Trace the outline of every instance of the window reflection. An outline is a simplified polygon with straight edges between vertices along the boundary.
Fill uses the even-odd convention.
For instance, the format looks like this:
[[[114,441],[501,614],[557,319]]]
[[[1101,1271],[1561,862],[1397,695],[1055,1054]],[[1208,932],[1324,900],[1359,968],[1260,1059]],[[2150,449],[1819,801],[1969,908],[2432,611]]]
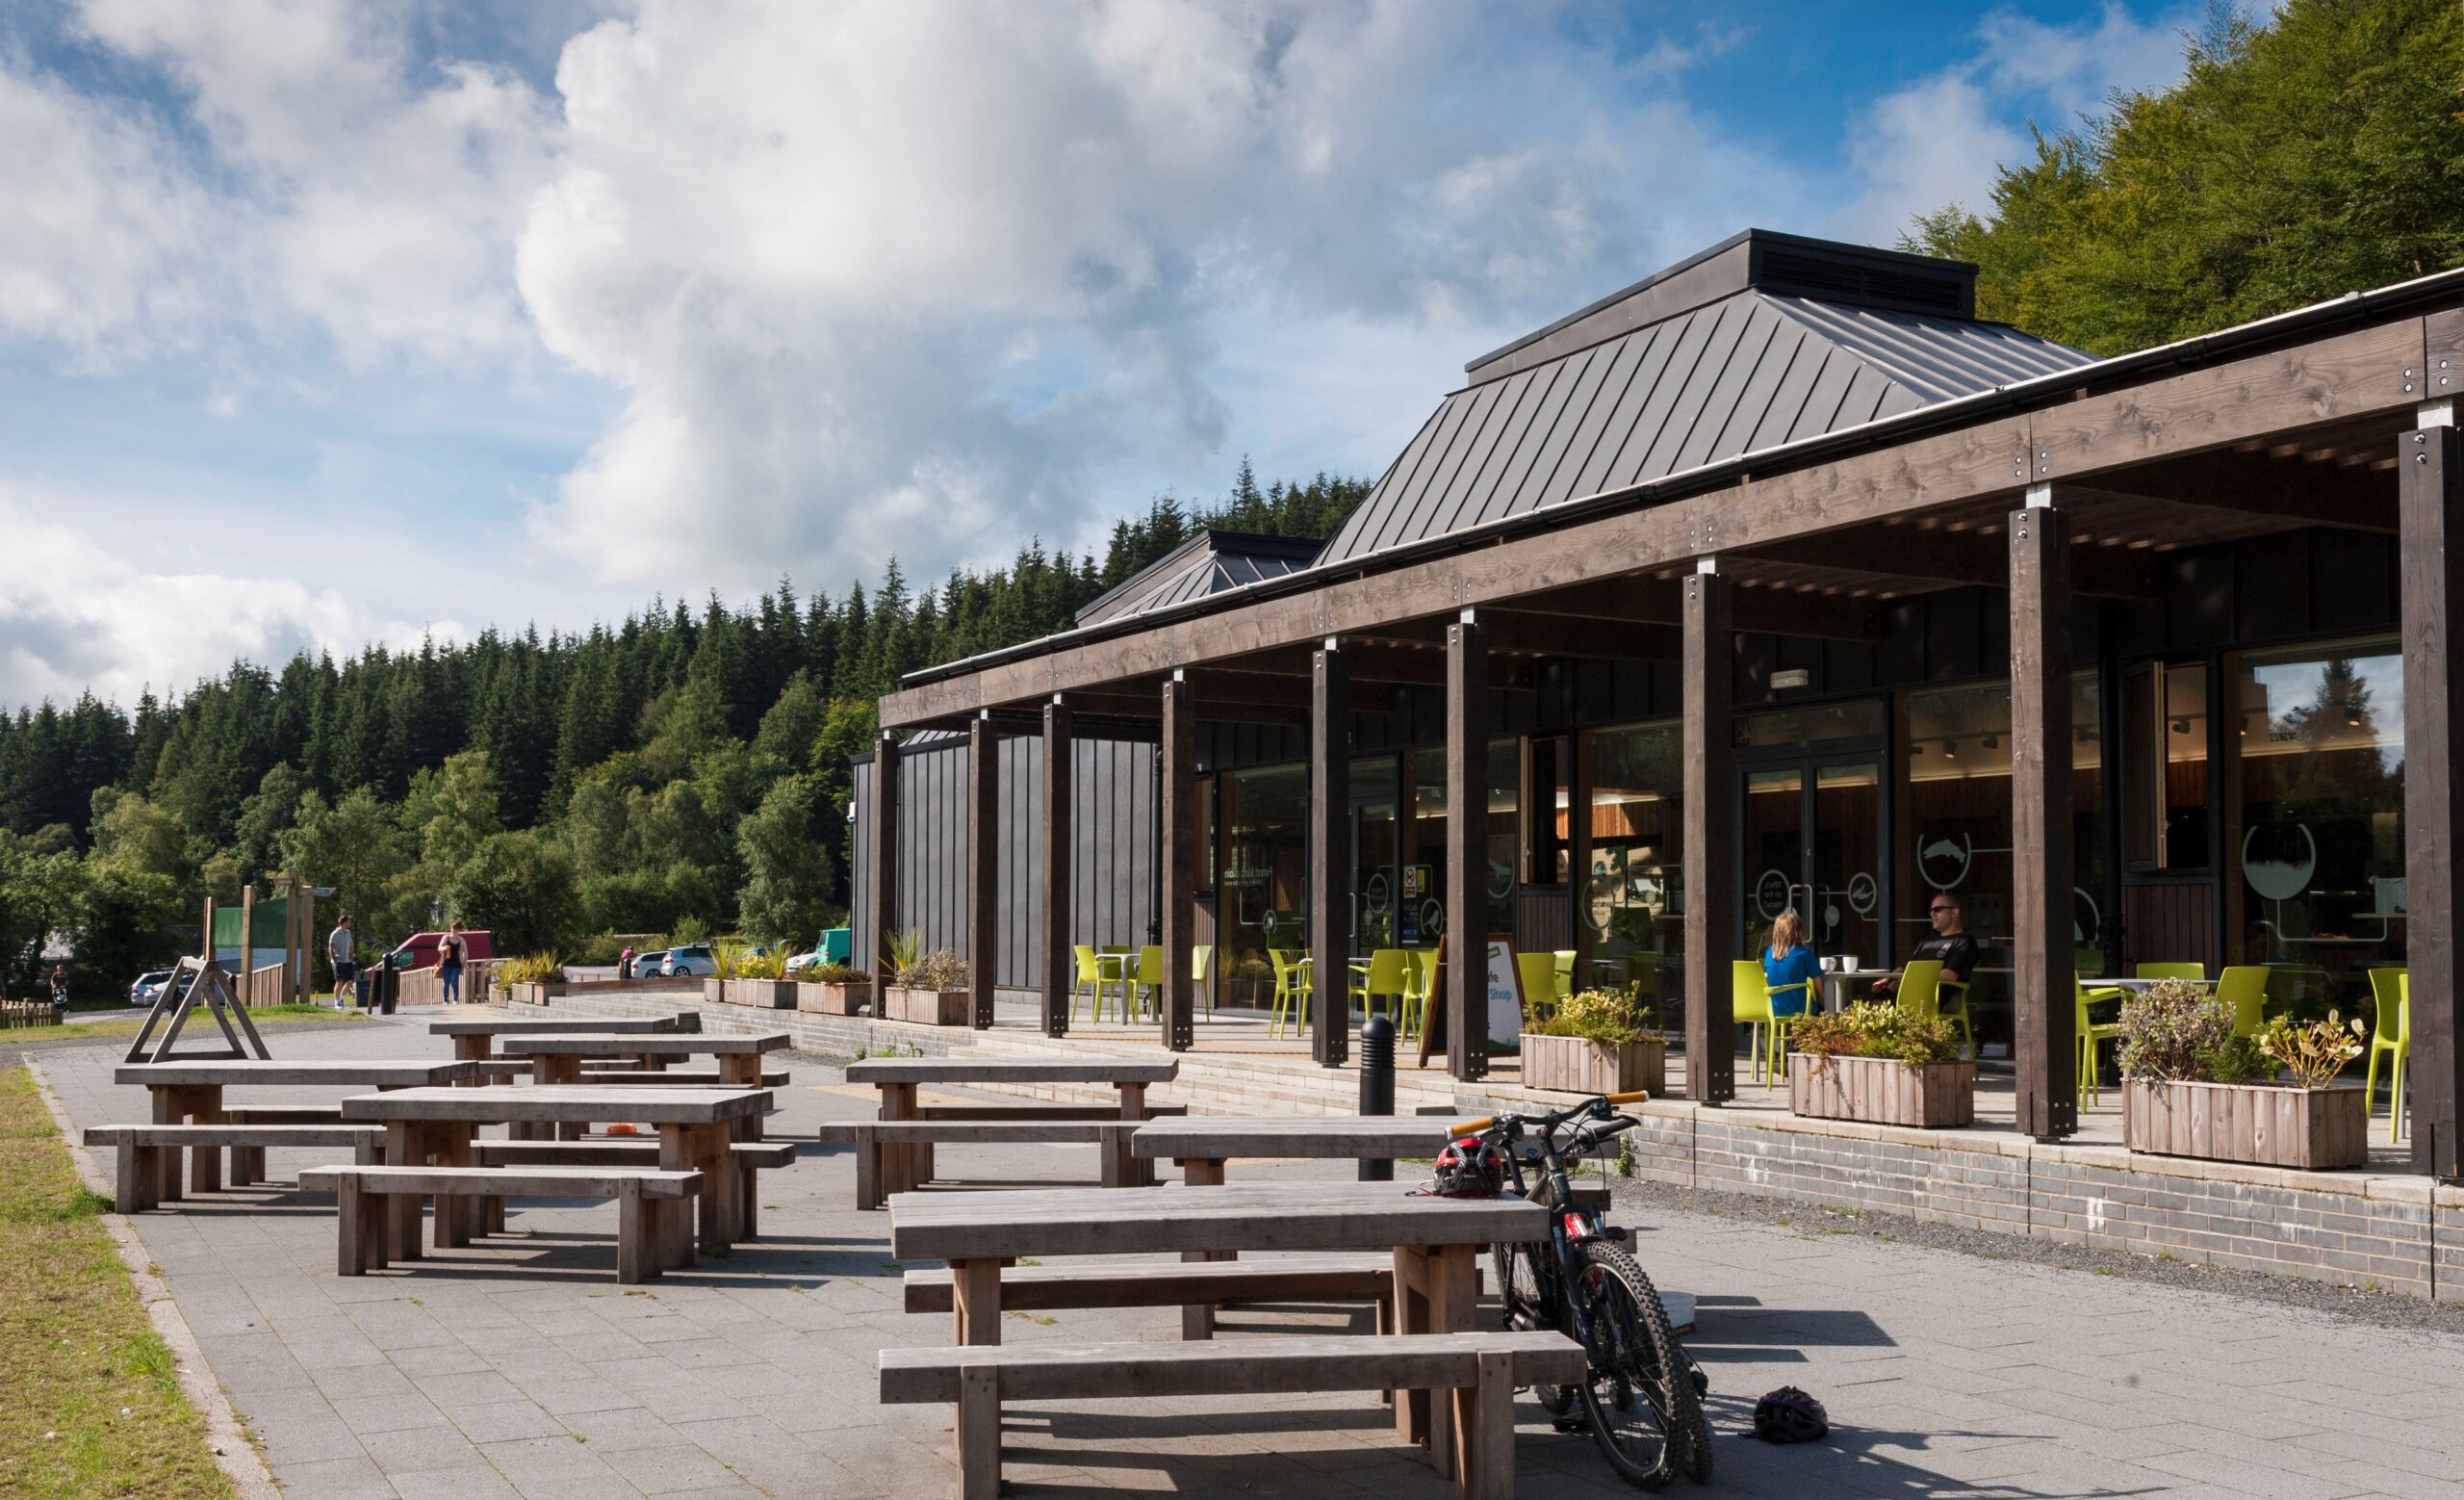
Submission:
[[[1578,896],[1580,913],[1590,929],[1594,955],[1604,965],[1621,965],[1626,977],[1642,983],[1649,995],[1673,996],[1682,994],[1682,902],[1680,894],[1682,765],[1679,723],[1669,722],[1597,731],[1592,737],[1591,839],[1590,867]]]
[[[1223,859],[1218,886],[1218,942],[1221,965],[1219,970],[1236,1002],[1266,1005],[1272,995],[1272,969],[1267,953],[1270,948],[1296,950],[1304,946],[1307,775],[1305,766],[1276,766],[1224,774],[1219,840]]]

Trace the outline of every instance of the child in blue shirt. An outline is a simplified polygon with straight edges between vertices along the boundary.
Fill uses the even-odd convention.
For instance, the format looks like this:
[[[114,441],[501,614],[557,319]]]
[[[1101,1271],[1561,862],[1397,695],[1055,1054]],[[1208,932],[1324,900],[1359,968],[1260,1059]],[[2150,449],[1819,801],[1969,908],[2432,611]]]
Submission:
[[[1793,908],[1781,913],[1773,924],[1770,943],[1761,959],[1775,1017],[1792,1017],[1807,1014],[1819,967],[1815,954],[1803,943],[1801,919]]]

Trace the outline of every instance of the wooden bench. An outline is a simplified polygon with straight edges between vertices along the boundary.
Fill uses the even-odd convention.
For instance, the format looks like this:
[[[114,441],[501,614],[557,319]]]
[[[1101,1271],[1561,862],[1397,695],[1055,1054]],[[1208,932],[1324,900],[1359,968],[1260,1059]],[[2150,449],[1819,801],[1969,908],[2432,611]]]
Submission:
[[[618,1280],[630,1285],[658,1275],[657,1245],[670,1216],[687,1215],[703,1181],[700,1172],[633,1167],[544,1167],[333,1166],[301,1173],[301,1186],[329,1187],[338,1197],[338,1275],[353,1276],[387,1267],[387,1197],[404,1195],[440,1199],[521,1197],[569,1199],[615,1199],[619,1205]]]
[[[753,1086],[724,1079],[716,1068],[692,1067],[661,1070],[621,1069],[585,1073],[582,1080],[590,1085],[637,1085],[656,1087],[716,1087],[738,1088]],[[760,1075],[759,1088],[784,1088],[791,1080],[785,1070],[764,1070]]]
[[[1392,1254],[1334,1253],[1253,1260],[1106,1262],[1073,1258],[1065,1264],[1003,1267],[1000,1297],[1005,1309],[1046,1310],[1138,1306],[1219,1306],[1316,1302],[1378,1304],[1380,1332],[1390,1328],[1394,1269]],[[955,1311],[955,1274],[948,1267],[911,1269],[903,1278],[905,1310],[912,1314]],[[1194,1332],[1186,1322],[1184,1337],[1209,1337],[1212,1320]]]
[[[857,1205],[860,1210],[883,1209],[890,1193],[916,1190],[930,1176],[930,1159],[914,1148],[946,1145],[1097,1144],[1104,1187],[1142,1185],[1147,1169],[1132,1153],[1135,1132],[1142,1122],[1116,1118],[1099,1120],[943,1121],[914,1119],[825,1124],[817,1136],[824,1143],[851,1142],[857,1154]]]
[[[1118,1106],[1050,1103],[988,1104],[918,1104],[914,1118],[929,1121],[1108,1121],[1121,1119]],[[1145,1119],[1177,1118],[1188,1116],[1188,1104],[1148,1105]]]
[[[124,1214],[160,1206],[160,1154],[165,1149],[231,1150],[230,1185],[239,1186],[263,1180],[263,1151],[269,1147],[322,1148],[349,1146],[360,1163],[373,1163],[381,1153],[385,1132],[381,1126],[330,1124],[256,1124],[224,1123],[194,1125],[120,1125],[88,1127],[83,1138],[87,1147],[115,1147],[115,1208]]]
[[[600,1166],[657,1166],[660,1149],[655,1141],[584,1140],[576,1141],[481,1140],[473,1143],[475,1161],[483,1167],[514,1167],[543,1165]],[[753,1239],[758,1236],[757,1173],[763,1169],[780,1170],[793,1165],[797,1152],[793,1142],[732,1142],[729,1153],[738,1175],[742,1228],[738,1238]],[[495,1229],[502,1230],[501,1199],[494,1201],[489,1217]]]
[[[1515,1492],[1513,1391],[1522,1385],[1578,1384],[1588,1364],[1582,1347],[1553,1331],[1399,1335],[1307,1335],[1206,1343],[1031,1344],[882,1350],[879,1357],[880,1400],[885,1404],[955,1404],[959,1500],[994,1500],[1000,1489],[1001,1404],[1009,1402],[1220,1395],[1272,1395],[1411,1388],[1452,1392],[1451,1452],[1439,1455],[1441,1471],[1452,1469],[1459,1496],[1502,1500]]]

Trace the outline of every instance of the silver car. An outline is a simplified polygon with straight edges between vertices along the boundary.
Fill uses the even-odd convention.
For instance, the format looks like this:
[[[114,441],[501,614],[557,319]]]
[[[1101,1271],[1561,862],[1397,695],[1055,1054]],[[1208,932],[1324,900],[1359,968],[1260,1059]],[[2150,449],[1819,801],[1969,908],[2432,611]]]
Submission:
[[[716,973],[716,960],[709,944],[682,945],[666,951],[657,972],[666,977],[713,977]]]

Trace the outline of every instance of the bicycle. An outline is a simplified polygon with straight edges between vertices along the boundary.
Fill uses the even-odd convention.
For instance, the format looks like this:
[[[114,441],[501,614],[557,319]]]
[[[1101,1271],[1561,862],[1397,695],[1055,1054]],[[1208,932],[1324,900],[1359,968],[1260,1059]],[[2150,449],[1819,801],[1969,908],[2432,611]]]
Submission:
[[[1656,1491],[1681,1473],[1699,1484],[1709,1481],[1713,1447],[1700,1399],[1707,1383],[1678,1344],[1656,1288],[1596,1206],[1577,1203],[1565,1164],[1639,1123],[1613,1108],[1647,1097],[1638,1093],[1596,1097],[1548,1116],[1502,1114],[1455,1125],[1454,1137],[1478,1136],[1501,1151],[1514,1192],[1551,1209],[1550,1241],[1492,1246],[1493,1266],[1505,1326],[1512,1331],[1559,1330],[1582,1344],[1590,1358],[1590,1377],[1580,1387],[1537,1387],[1533,1392],[1566,1432],[1585,1425],[1612,1467],[1636,1487]],[[1583,1413],[1569,1417],[1578,1396]]]

